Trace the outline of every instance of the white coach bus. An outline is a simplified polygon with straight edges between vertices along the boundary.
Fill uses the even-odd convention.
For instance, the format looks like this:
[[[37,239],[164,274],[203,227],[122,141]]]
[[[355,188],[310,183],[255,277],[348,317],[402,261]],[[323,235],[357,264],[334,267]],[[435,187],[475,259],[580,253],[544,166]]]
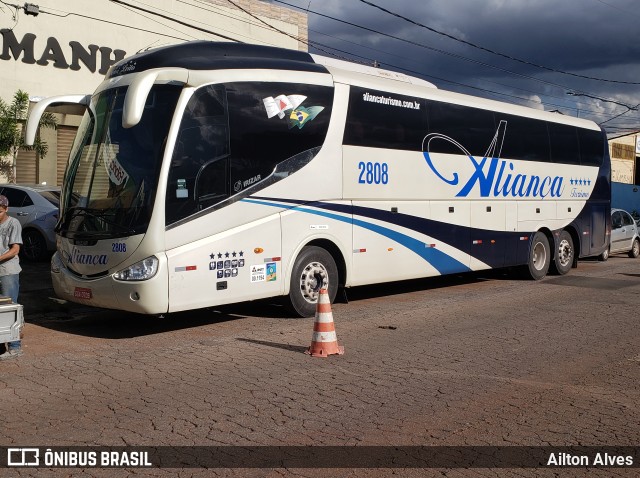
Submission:
[[[304,317],[314,314],[318,290],[327,287],[333,301],[338,288],[518,265],[534,279],[542,279],[550,269],[566,274],[580,257],[607,254],[610,231],[610,163],[605,135],[594,122],[439,90],[429,82],[392,72],[331,60],[302,52],[246,44],[192,42],[141,53],[115,64],[93,94],[50,98],[36,104],[27,127],[27,138],[33,139],[39,116],[48,105],[79,102],[87,108],[71,152],[64,179],[57,249],[50,266],[54,289],[61,298],[89,305],[155,315],[275,296],[286,296],[294,312]]]

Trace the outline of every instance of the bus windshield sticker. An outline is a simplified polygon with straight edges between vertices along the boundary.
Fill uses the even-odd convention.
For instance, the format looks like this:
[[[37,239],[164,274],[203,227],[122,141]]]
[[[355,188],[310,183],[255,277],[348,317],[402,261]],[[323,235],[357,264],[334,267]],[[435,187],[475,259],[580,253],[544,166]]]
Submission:
[[[307,96],[297,95],[285,95],[283,94],[276,97],[271,97],[263,98],[263,102],[269,119],[276,116],[281,119],[287,117],[287,122],[289,130],[297,126],[300,130],[307,122],[311,121],[325,108],[321,106],[312,106],[306,107],[301,105]]]
[[[101,152],[101,153],[104,166],[111,182],[116,186],[124,186],[129,178],[129,175],[119,161],[117,157],[119,153],[120,145],[114,145],[110,140],[108,134]]]
[[[288,125],[289,129],[297,126],[299,130],[308,122],[314,119],[324,108],[319,106],[311,106],[307,108],[303,106],[301,106],[291,112],[288,119]]]
[[[263,100],[267,113],[269,119],[276,115],[282,120],[285,116],[285,111],[294,109],[302,103],[306,98],[306,96],[298,95],[280,95],[275,98],[271,97],[264,98]]]
[[[186,179],[178,179],[177,181],[176,198],[188,198],[188,191],[186,183]]]

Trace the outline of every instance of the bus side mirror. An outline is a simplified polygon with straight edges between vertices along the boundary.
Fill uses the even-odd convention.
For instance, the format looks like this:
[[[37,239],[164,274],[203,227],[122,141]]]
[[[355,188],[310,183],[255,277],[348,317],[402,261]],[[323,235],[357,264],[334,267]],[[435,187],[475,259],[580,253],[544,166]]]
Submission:
[[[28,117],[25,135],[25,144],[28,146],[32,146],[35,141],[36,132],[41,118],[46,109],[52,106],[69,105],[79,105],[88,106],[92,95],[65,95],[63,96],[56,96],[43,99],[35,103]]]
[[[136,125],[140,122],[149,93],[152,87],[156,81],[186,83],[188,79],[189,74],[188,70],[180,68],[172,68],[170,69],[153,69],[137,73],[128,88],[124,102],[122,116],[122,126],[125,128],[130,128]]]

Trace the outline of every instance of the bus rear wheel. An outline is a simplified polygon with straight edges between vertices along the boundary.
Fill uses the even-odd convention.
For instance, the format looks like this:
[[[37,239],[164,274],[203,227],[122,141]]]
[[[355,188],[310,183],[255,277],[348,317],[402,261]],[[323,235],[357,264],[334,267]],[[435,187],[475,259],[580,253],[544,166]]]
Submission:
[[[569,272],[573,264],[575,257],[575,251],[572,236],[565,230],[563,230],[558,237],[557,246],[553,267],[553,271],[559,275],[563,275]]]
[[[528,264],[527,264],[526,269],[530,277],[535,280],[541,280],[547,275],[550,265],[552,257],[548,239],[544,233],[540,232],[536,232],[533,237],[529,254]]]
[[[288,305],[292,312],[301,317],[309,317],[314,316],[318,297],[320,289],[327,289],[330,301],[334,302],[338,288],[338,273],[336,264],[332,256],[325,249],[315,246],[307,246],[302,249],[294,264],[291,277]]]

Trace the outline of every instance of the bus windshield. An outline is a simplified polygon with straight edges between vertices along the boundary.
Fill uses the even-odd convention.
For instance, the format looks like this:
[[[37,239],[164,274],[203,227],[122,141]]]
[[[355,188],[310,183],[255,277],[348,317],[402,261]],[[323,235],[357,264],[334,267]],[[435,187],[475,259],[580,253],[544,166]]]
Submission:
[[[181,87],[174,85],[154,85],[147,98],[141,120],[136,126],[126,129],[122,127],[122,116],[124,100],[127,90],[126,86],[103,91],[94,97],[82,121],[70,154],[69,164],[65,176],[65,188],[63,194],[62,217],[57,231],[64,237],[101,239],[127,236],[146,232],[151,215],[166,139]]]

